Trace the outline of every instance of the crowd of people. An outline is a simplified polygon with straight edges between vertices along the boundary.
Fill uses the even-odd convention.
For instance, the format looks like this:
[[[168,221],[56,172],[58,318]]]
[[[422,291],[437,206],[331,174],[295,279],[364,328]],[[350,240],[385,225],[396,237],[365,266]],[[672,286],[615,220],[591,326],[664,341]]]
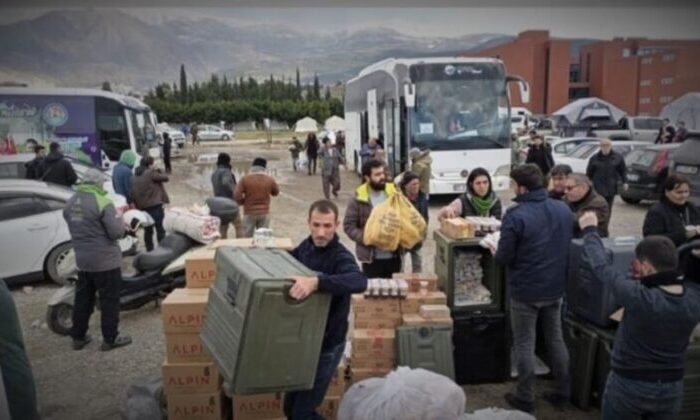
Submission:
[[[535,133],[527,163],[514,168],[510,174],[515,195],[514,204],[506,210],[494,191],[489,171],[476,167],[467,174],[465,192],[438,211],[438,220],[469,216],[492,217],[503,220],[495,260],[508,269],[509,310],[518,377],[515,392],[504,395],[508,405],[526,412],[534,412],[535,348],[537,325],[541,323],[554,378],[552,389],[544,398],[559,410],[569,402],[571,385],[568,352],[563,339],[562,320],[569,242],[580,237],[598,278],[610,283],[616,299],[626,309],[615,340],[611,370],[603,400],[603,418],[611,419],[677,414],[680,409],[685,354],[692,329],[700,322],[699,252],[693,250],[679,260],[677,247],[700,238],[700,210],[688,201],[690,182],[680,175],[670,175],[665,182],[661,199],[648,211],[641,230],[645,238],[636,247],[636,282],[609,268],[601,238],[607,237],[618,181],[625,178],[624,160],[612,150],[609,140],[601,139],[600,152],[592,157],[585,174],[574,173],[568,165],[554,165],[549,147]],[[340,189],[340,166],[345,164],[343,149],[326,137],[319,142],[315,135],[309,135],[304,145],[294,137],[290,148],[293,170],[298,171],[301,152],[307,153],[307,174],[316,174],[316,162],[320,157],[323,199],[311,204],[307,217],[309,235],[291,254],[319,275],[295,278],[290,297],[301,300],[318,291],[333,295],[313,390],[287,393],[283,407],[288,418],[313,418],[340,360],[344,349],[351,294],[364,291],[368,278],[391,278],[394,273],[403,271],[402,262],[410,255],[412,272],[422,272],[422,241],[410,249],[385,249],[365,244],[365,230],[373,210],[396,194],[403,194],[428,223],[431,169],[430,150],[410,149],[411,168],[391,182],[379,139],[370,139],[360,151],[362,180],[342,217],[331,196],[337,197]],[[73,240],[79,270],[71,335],[73,348],[80,351],[92,341],[86,330],[97,298],[100,302],[103,352],[131,344],[131,337],[119,333],[119,280],[121,276],[121,253],[116,240],[129,233],[103,189],[105,179],[99,171],[90,169],[63,211]],[[220,152],[211,180],[214,196],[228,198],[243,210],[233,222],[237,236],[252,237],[256,229],[270,227],[270,200],[281,192],[274,178],[267,173],[267,160],[256,156],[249,172],[238,181],[233,173],[230,154]],[[154,248],[153,233],[160,242],[165,234],[163,227],[164,207],[170,200],[164,186],[169,180],[168,172],[155,167],[153,157],[143,157],[135,169],[137,156],[127,149],[121,155],[112,180],[115,191],[127,197],[129,204],[149,214],[155,223],[143,232],[147,251]],[[58,144],[51,144],[49,156],[44,157],[42,147],[36,147],[36,158],[26,165],[31,178],[73,185],[77,181],[70,163],[63,158]],[[340,225],[355,245],[354,255],[340,243],[338,232]],[[228,224],[222,224],[221,237],[228,237]]]
[[[655,141],[656,144],[677,143],[683,143],[687,138],[689,133],[685,126],[685,122],[680,120],[677,123],[677,128],[670,124],[670,120],[666,118],[662,121],[662,125],[659,130],[659,132]]]

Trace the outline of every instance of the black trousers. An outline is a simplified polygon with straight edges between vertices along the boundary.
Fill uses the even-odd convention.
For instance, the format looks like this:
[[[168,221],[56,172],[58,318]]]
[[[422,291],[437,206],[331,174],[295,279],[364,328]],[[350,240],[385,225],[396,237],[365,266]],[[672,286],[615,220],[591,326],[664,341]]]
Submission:
[[[145,227],[144,230],[144,239],[147,251],[151,251],[154,247],[153,240],[153,234],[155,229],[158,242],[160,243],[165,236],[165,231],[163,226],[164,214],[164,210],[162,205],[158,205],[156,206],[147,208],[143,210],[151,216],[155,222],[153,226]]]
[[[101,328],[104,341],[112,343],[118,335],[120,289],[121,275],[121,268],[99,272],[89,272],[79,271],[72,317],[73,324],[71,334],[73,339],[83,339],[87,332],[90,318],[95,307],[96,295],[98,295],[101,313]]]
[[[166,155],[164,152],[163,161],[165,168],[167,174],[171,173],[171,156],[169,151]]]
[[[317,162],[317,156],[308,156],[308,173],[309,175],[314,174],[316,174]]]
[[[615,196],[614,194],[613,196],[609,197],[604,197],[607,202],[609,207],[609,211],[610,217],[611,218]]]
[[[395,255],[392,259],[374,259],[372,263],[362,263],[362,272],[369,278],[392,278],[393,273],[401,272],[401,258]]]

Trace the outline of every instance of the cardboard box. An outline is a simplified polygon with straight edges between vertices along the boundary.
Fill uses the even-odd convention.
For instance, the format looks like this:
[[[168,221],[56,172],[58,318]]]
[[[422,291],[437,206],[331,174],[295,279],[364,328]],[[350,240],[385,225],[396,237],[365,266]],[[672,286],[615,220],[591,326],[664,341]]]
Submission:
[[[339,366],[337,369],[335,374],[332,379],[326,392],[326,397],[341,397],[345,393],[346,385],[345,370],[345,366]]]
[[[407,326],[418,326],[441,325],[447,325],[453,327],[453,318],[447,318],[427,319],[422,317],[418,314],[403,314],[403,324]]]
[[[168,420],[221,420],[223,416],[222,409],[222,401],[221,394],[218,390],[217,392],[206,394],[177,394],[167,395],[167,402]]]
[[[351,383],[354,384],[363,380],[376,377],[380,378],[384,377],[393,370],[391,369],[370,369],[356,368],[352,367]]]
[[[162,303],[162,314],[164,330],[167,333],[198,333],[203,325],[205,314],[205,308],[208,301],[209,289],[174,289],[166,298]]]
[[[437,275],[433,274],[425,273],[394,273],[393,277],[398,279],[402,279],[406,280],[409,286],[409,292],[417,292],[420,290],[421,282],[427,282],[427,291],[437,291],[438,287],[438,279]]]
[[[445,305],[421,305],[419,309],[419,315],[424,318],[431,319],[439,319],[450,318],[450,309]]]
[[[232,395],[233,409],[233,420],[256,420],[281,418],[285,417],[283,410],[283,394],[279,393],[277,394],[236,395]]]
[[[351,363],[353,368],[366,369],[377,369],[381,370],[392,369],[396,366],[396,359],[393,354],[386,354],[381,357],[353,357]]]
[[[358,357],[365,357],[376,356],[381,357],[387,354],[387,357],[395,355],[395,331],[392,329],[370,330],[363,330],[357,329],[353,331],[352,340],[352,350],[353,358]]]
[[[208,354],[205,352],[198,333],[184,334],[172,334],[168,333],[166,335],[166,359],[168,363],[209,363],[212,361]]]
[[[321,405],[317,408],[316,412],[327,420],[335,420],[337,417],[339,407],[341,399],[340,397],[326,397],[323,401]]]
[[[378,298],[366,297],[360,294],[354,294],[352,297],[352,306],[355,317],[356,320],[361,319],[387,318],[394,319],[400,319],[400,299],[396,298],[376,297]]]
[[[227,246],[243,248],[253,248],[253,238],[236,238],[232,239],[220,239],[215,241],[206,248],[215,249],[222,246]],[[295,247],[295,246],[290,238],[273,238],[273,245],[268,248],[275,248],[292,251]]]
[[[362,317],[354,320],[353,324],[355,329],[394,329],[398,326],[400,326],[402,322],[401,318],[372,318]]]
[[[190,394],[213,393],[219,389],[220,383],[219,371],[213,363],[172,364],[165,361],[162,366],[163,380],[163,384],[166,395],[177,394]]]
[[[418,293],[409,293],[405,300],[401,300],[401,310],[402,314],[419,314],[420,306],[425,305],[446,305],[447,301],[445,293],[437,291],[438,292],[429,292],[425,295]]]
[[[450,219],[446,219],[441,222],[440,230],[447,236],[454,239],[458,239],[473,238],[475,235],[475,226],[463,218],[452,218]]]
[[[185,259],[186,283],[186,288],[208,288],[214,282],[216,278],[215,249],[207,249],[205,248],[190,252]]]

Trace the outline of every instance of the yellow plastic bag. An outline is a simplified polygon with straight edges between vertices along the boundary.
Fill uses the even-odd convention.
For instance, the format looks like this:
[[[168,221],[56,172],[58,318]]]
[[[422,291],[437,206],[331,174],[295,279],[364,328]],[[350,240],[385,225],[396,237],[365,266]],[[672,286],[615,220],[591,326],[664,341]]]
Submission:
[[[399,211],[401,225],[399,242],[401,247],[407,249],[411,249],[424,239],[427,231],[427,225],[421,214],[415,208],[407,198],[402,193],[394,195]]]
[[[395,197],[399,194],[394,194],[381,204],[373,208],[371,213],[365,226],[363,240],[364,244],[368,246],[373,246],[382,250],[392,252],[398,249],[400,238],[401,225],[400,214],[400,208]]]

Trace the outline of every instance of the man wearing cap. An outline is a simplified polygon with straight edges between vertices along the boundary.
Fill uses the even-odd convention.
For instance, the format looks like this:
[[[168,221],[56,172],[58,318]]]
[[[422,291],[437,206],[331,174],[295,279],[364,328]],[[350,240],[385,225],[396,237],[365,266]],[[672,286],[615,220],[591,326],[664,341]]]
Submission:
[[[252,237],[254,232],[258,228],[268,228],[270,225],[270,218],[269,214],[271,197],[279,195],[279,188],[275,180],[265,172],[266,170],[267,161],[261,157],[254,158],[254,160],[249,173],[243,177],[237,185],[234,194],[234,200],[244,207],[244,212],[243,227],[246,237]]]
[[[43,173],[42,170],[43,163],[45,156],[45,150],[44,146],[37,144],[34,148],[35,158],[25,164],[25,178],[28,179],[38,180],[41,179]]]
[[[418,148],[412,148],[409,152],[409,157],[411,161],[411,172],[415,173],[418,177],[420,185],[420,192],[425,194],[426,198],[429,197],[430,189],[431,168],[432,158],[430,155],[430,150],[426,150],[422,151]]]
[[[76,188],[76,192],[68,201],[63,211],[63,215],[68,225],[75,253],[78,275],[72,319],[73,325],[71,333],[74,350],[82,350],[92,339],[87,333],[89,320],[95,306],[95,295],[98,295],[101,313],[101,326],[103,338],[101,350],[106,351],[131,344],[131,337],[118,333],[119,315],[119,302],[121,274],[121,251],[117,241],[125,236],[126,230],[124,223],[118,215],[113,204],[102,187],[106,177],[99,170],[89,169],[84,174],[82,184]]]

